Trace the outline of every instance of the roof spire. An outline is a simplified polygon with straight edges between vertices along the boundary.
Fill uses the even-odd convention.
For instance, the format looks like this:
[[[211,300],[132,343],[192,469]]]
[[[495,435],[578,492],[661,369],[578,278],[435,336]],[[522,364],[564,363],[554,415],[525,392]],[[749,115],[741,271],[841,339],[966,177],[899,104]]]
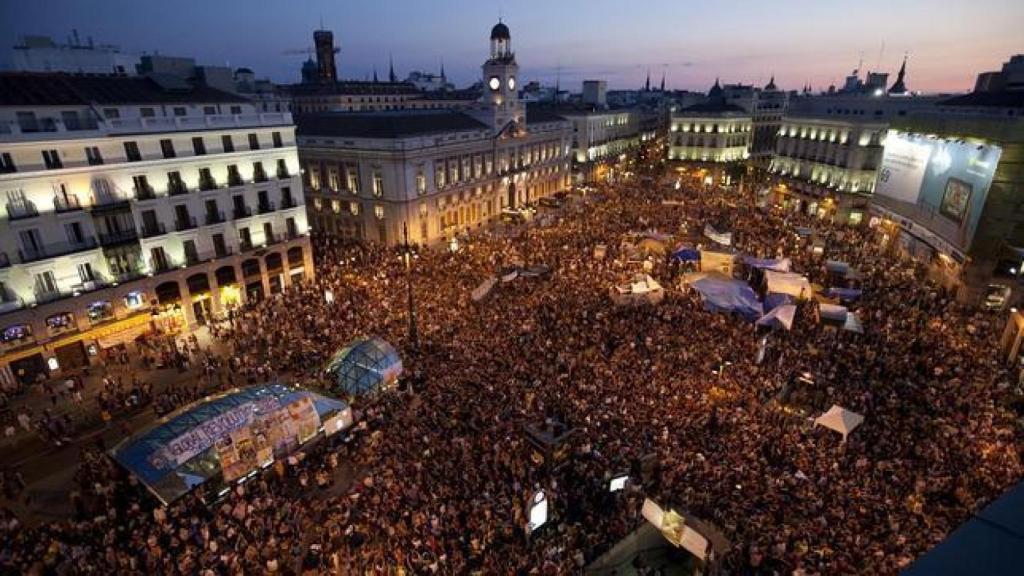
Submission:
[[[443,82],[444,81],[446,80],[445,70],[444,67],[443,58],[441,58],[440,63],[440,76]]]
[[[393,62],[393,57],[389,52],[389,82],[393,83],[397,82],[397,78],[395,72]]]
[[[908,92],[905,83],[905,78],[907,58],[907,54],[905,54],[902,64],[898,72],[897,79],[889,90],[889,94],[904,94]]]
[[[378,78],[377,72],[375,66],[373,68],[373,82],[376,83],[379,81]]]
[[[646,91],[650,91],[650,71],[648,67],[647,72],[646,80],[644,90]]]
[[[666,73],[664,68],[663,67],[662,79],[661,77],[660,87],[660,91],[663,92],[665,91],[665,85]]]

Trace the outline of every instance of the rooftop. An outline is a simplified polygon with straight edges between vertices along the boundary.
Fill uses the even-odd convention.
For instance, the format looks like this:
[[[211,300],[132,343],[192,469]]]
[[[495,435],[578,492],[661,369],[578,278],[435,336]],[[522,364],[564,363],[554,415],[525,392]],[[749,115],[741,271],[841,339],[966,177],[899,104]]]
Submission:
[[[688,106],[679,112],[684,113],[747,113],[745,109],[737,105],[719,101],[711,101]]]
[[[401,110],[380,112],[334,112],[304,115],[297,120],[297,136],[329,136],[375,138],[396,138],[472,130],[485,130],[489,127],[466,114],[449,110]]]
[[[171,89],[162,86],[154,79],[147,77],[132,77],[96,75],[79,75],[56,73],[6,72],[0,74],[0,106],[53,106],[98,104],[102,105],[119,104],[150,104],[198,102],[207,103],[245,103],[249,101],[234,94],[201,85],[187,84]]]
[[[1024,108],[1024,91],[1001,91],[997,92],[974,92],[967,94],[953,97],[939,102],[938,104],[948,106],[971,106],[986,107],[1009,108]]]
[[[534,123],[541,123],[563,121],[567,120],[555,109],[541,106],[527,105],[526,119],[527,125]]]
[[[413,83],[403,82],[344,81],[340,81],[330,84],[294,84],[288,87],[288,91],[297,96],[318,95],[408,95],[421,94]]]

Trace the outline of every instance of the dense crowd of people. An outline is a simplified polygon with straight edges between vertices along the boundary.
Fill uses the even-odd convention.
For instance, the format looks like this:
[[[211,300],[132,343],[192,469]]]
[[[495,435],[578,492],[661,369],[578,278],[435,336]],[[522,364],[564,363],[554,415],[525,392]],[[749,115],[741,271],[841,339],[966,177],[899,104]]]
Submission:
[[[379,335],[403,351],[408,372],[417,375],[412,391],[354,400],[362,418],[350,442],[323,444],[213,503],[189,495],[165,508],[155,507],[135,481],[96,452],[83,461],[74,519],[29,529],[8,515],[0,519],[0,568],[28,573],[337,574],[562,574],[576,573],[639,525],[644,497],[703,519],[721,533],[728,545],[717,553],[712,569],[735,574],[896,573],[1022,475],[1020,433],[1005,402],[1013,383],[994,350],[1003,319],[963,307],[928,279],[924,269],[880,247],[871,229],[847,227],[760,205],[755,194],[705,186],[674,187],[666,177],[604,185],[533,225],[480,230],[459,244],[459,251],[420,249],[408,273],[401,250],[316,238],[316,277],[241,310],[212,332],[230,346],[225,387],[280,379],[329,389],[321,368],[332,353],[360,335]],[[736,249],[759,258],[786,257],[814,283],[828,286],[825,258],[847,261],[861,272],[863,335],[824,327],[816,321],[813,301],[803,302],[792,331],[770,334],[764,361],[756,362],[762,332],[737,317],[708,312],[695,292],[678,288],[678,269],[662,258],[652,260],[652,275],[671,291],[658,307],[614,307],[608,290],[638,270],[617,247],[633,232],[654,230],[694,244],[705,222],[731,231]],[[846,442],[785,409],[777,396],[800,375],[809,392],[800,396],[816,414],[837,403],[867,417]],[[547,419],[575,429],[564,467],[536,457],[523,428]],[[472,302],[470,291],[509,265],[550,265],[551,276],[503,282],[487,300]],[[549,501],[551,521],[534,532],[526,530],[529,498],[543,489]],[[419,340],[410,342],[406,283],[412,273]],[[627,470],[632,487],[609,494],[607,479]],[[813,227],[822,254],[811,249],[811,238],[793,233],[796,226]],[[351,483],[330,486],[338,467],[351,470]],[[609,246],[607,258],[592,257],[597,244]]]

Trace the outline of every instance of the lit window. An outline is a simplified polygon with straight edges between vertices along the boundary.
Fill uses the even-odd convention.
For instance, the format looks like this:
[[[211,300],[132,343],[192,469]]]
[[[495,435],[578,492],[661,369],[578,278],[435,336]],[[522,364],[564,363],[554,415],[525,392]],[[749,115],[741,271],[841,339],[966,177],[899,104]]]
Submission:
[[[381,172],[375,172],[373,176],[373,195],[379,197],[383,195],[383,180]]]
[[[374,213],[376,218],[381,219],[385,218],[384,217],[384,207],[380,205],[376,205],[374,208]]]
[[[417,170],[416,179],[416,187],[417,193],[422,195],[426,193],[426,179],[424,174],[422,168]]]

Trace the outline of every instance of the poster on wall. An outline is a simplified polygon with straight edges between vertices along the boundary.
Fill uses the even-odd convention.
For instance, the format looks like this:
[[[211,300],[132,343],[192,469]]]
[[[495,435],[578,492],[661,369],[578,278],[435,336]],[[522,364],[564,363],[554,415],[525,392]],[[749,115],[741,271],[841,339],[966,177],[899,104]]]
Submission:
[[[966,214],[972,191],[972,186],[968,183],[956,178],[951,177],[947,181],[940,208],[940,212],[944,215],[958,222],[962,222]]]

